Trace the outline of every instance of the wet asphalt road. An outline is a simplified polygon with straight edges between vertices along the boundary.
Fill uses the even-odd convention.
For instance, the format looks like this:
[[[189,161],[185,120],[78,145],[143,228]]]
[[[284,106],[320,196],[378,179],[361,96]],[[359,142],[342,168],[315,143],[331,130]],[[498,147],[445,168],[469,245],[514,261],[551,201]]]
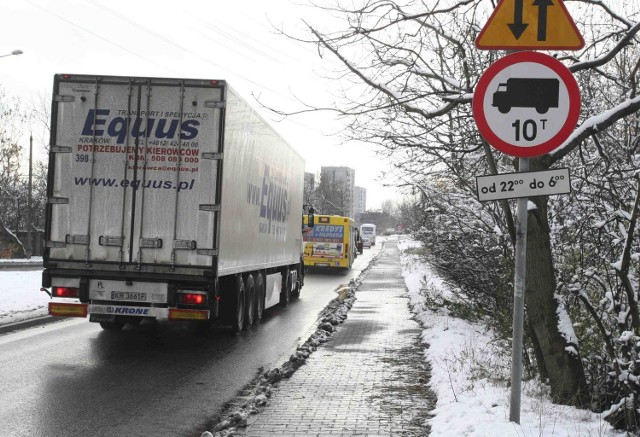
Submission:
[[[266,311],[261,324],[235,336],[225,329],[214,329],[204,335],[193,331],[189,325],[176,322],[145,322],[136,328],[128,326],[121,332],[107,332],[85,319],[72,319],[0,335],[0,436],[199,436],[209,422],[233,396],[253,378],[261,367],[270,368],[281,364],[315,329],[319,312],[336,296],[335,289],[360,273],[377,249],[372,249],[357,258],[353,269],[347,275],[313,273],[307,276],[300,299],[292,301],[286,310],[276,306]]]

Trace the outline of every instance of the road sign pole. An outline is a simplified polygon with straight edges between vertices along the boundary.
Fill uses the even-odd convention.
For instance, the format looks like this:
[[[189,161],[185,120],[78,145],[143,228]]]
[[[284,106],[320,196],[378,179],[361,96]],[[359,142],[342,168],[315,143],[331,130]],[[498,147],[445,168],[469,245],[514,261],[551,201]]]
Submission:
[[[512,351],[511,391],[510,404],[510,421],[520,424],[521,390],[522,366],[523,335],[524,315],[524,298],[526,274],[527,221],[528,217],[528,198],[520,198],[517,200],[516,223],[515,273],[514,276],[514,299],[513,318]],[[529,169],[529,158],[519,158],[519,172],[527,172]]]

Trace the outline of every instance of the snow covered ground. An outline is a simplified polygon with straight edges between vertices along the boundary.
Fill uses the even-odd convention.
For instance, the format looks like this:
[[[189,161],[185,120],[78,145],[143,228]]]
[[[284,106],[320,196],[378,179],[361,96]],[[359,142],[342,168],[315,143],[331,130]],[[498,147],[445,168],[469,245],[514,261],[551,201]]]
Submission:
[[[4,325],[35,318],[46,316],[49,297],[46,293],[40,291],[42,276],[42,269],[36,267],[32,270],[13,270],[0,269],[0,325]],[[36,258],[32,257],[29,261],[25,260],[2,260],[3,265],[11,263],[23,263],[30,262],[36,265],[42,262],[42,258]]]
[[[429,266],[421,263],[417,256],[405,249],[419,247],[420,243],[401,237],[398,244],[402,252],[403,272],[414,311],[425,328],[422,335],[425,346],[425,359],[430,363],[432,370],[431,386],[438,398],[433,418],[429,419],[433,437],[474,436],[492,437],[515,436],[555,436],[625,436],[616,432],[597,414],[565,406],[555,405],[551,402],[545,387],[536,381],[523,381],[521,425],[509,422],[509,388],[507,384],[510,373],[510,356],[502,356],[492,347],[491,338],[485,327],[454,318],[442,312],[434,312],[426,308],[420,291],[424,286],[444,294],[452,293],[448,287]],[[17,271],[0,270],[0,325],[47,315],[48,296],[40,291],[41,269]]]
[[[406,249],[420,246],[419,242],[401,238],[399,245],[402,252],[403,272],[414,311],[425,328],[422,334],[423,343],[428,346],[425,350],[425,355],[432,368],[432,376],[430,384],[438,399],[433,418],[429,420],[432,430],[431,437],[448,436],[555,436],[622,436],[626,434],[616,432],[600,415],[566,406],[556,405],[551,402],[547,388],[535,380],[523,381],[522,389],[520,426],[509,421],[510,401],[510,354],[503,356],[493,347],[486,327],[448,316],[445,311],[434,312],[426,308],[420,290],[426,288],[446,295],[451,293],[450,288],[442,281],[431,267],[420,262],[417,256]]]

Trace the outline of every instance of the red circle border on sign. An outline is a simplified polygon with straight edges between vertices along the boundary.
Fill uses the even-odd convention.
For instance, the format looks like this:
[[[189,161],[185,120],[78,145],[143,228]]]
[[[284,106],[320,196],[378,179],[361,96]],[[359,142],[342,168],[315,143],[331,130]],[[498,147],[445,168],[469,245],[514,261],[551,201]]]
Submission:
[[[513,156],[527,158],[541,156],[557,148],[571,135],[579,119],[581,102],[580,93],[577,82],[568,68],[558,60],[548,55],[536,52],[525,51],[527,52],[518,52],[508,55],[492,64],[480,78],[475,90],[472,103],[472,110],[479,132],[491,146],[504,153]],[[566,86],[569,97],[569,112],[566,120],[562,127],[554,137],[536,146],[524,147],[508,143],[496,135],[487,122],[484,109],[484,99],[489,85],[496,75],[512,64],[531,62],[541,64],[553,70],[561,79]]]

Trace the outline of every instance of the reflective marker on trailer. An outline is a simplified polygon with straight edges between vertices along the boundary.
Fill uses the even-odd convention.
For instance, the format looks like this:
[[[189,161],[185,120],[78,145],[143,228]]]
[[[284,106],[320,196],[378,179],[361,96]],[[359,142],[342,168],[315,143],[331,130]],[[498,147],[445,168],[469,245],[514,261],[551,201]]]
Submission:
[[[176,309],[169,309],[169,320],[209,320],[209,310],[198,310]]]
[[[86,317],[88,312],[87,304],[78,304],[64,303],[50,302],[48,306],[48,311],[51,316],[66,317]]]

